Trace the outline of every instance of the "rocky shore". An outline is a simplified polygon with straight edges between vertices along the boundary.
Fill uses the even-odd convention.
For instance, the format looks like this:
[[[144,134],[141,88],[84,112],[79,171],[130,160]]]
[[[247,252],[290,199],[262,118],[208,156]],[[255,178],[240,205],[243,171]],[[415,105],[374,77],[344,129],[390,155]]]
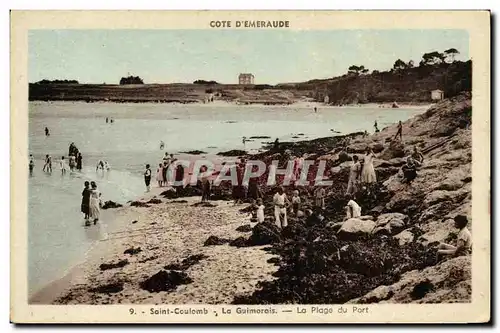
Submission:
[[[451,242],[456,236],[452,218],[458,214],[465,214],[471,222],[471,171],[472,153],[470,123],[471,97],[468,92],[450,99],[442,101],[422,114],[403,123],[403,141],[393,141],[397,125],[385,128],[379,133],[366,136],[362,133],[291,143],[283,143],[257,155],[246,155],[241,151],[228,155],[262,160],[267,163],[278,158],[282,166],[292,156],[304,155],[315,163],[307,178],[313,182],[320,161],[326,161],[326,176],[335,184],[328,189],[323,220],[289,217],[289,226],[280,231],[273,223],[272,200],[274,188],[264,185],[268,172],[259,178],[264,198],[266,221],[256,224],[247,205],[232,205],[230,187],[221,185],[214,194],[214,202],[199,205],[199,188],[187,187],[178,198],[172,191],[152,193],[155,197],[140,198],[138,205],[113,208],[122,230],[99,244],[83,266],[83,271],[56,300],[44,300],[56,304],[112,304],[119,303],[163,304],[181,303],[232,304],[410,303],[471,302],[471,259],[469,255],[440,261],[436,256],[436,246],[440,241]],[[378,182],[369,194],[362,192],[357,199],[364,218],[344,221],[345,196],[351,155],[362,155],[367,146],[372,147],[377,156],[374,164]],[[424,154],[424,161],[411,185],[402,184],[400,168],[415,146]],[[298,188],[304,206],[313,207],[312,185]],[[287,194],[295,188],[291,186],[286,188]]]

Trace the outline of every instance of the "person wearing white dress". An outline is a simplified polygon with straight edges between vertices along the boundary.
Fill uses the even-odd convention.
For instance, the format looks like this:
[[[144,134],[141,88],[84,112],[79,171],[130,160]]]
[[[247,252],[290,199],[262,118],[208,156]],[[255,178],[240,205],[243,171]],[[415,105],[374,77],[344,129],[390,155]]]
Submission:
[[[288,200],[285,193],[283,188],[279,187],[276,193],[273,198],[274,209],[275,217],[275,222],[279,229],[280,228],[285,228],[287,225],[287,221],[286,204]]]
[[[349,200],[345,208],[346,208],[346,219],[355,218],[357,218],[361,216],[361,207],[353,200]]]
[[[361,181],[363,184],[367,184],[369,185],[377,182],[375,171],[373,164],[373,163],[375,156],[371,148],[367,148],[364,158],[364,162],[362,171],[361,176]]]
[[[67,170],[67,167],[66,162],[64,157],[63,155],[59,163],[62,174],[65,174]]]
[[[350,168],[350,172],[349,176],[348,185],[346,193],[348,195],[352,195],[356,193],[358,189],[359,180],[361,172],[361,165],[358,160],[358,156],[354,155],[353,158],[353,163]]]
[[[262,199],[259,198],[257,201],[257,214],[256,212],[257,218],[257,222],[260,223],[264,222],[264,210],[265,206],[263,204]]]
[[[96,224],[100,217],[100,198],[101,194],[97,188],[97,187],[96,183],[92,181],[91,184],[89,207],[89,218],[94,221],[94,225]]]
[[[156,177],[158,184],[159,187],[162,187],[163,185],[164,180],[163,175],[163,166],[160,162],[158,169],[157,170]]]

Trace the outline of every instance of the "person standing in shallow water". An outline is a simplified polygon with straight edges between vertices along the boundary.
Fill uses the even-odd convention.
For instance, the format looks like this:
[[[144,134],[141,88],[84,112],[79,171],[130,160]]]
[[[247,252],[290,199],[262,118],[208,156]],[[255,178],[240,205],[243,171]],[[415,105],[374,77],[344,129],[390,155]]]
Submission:
[[[148,164],[146,164],[146,169],[144,173],[144,177],[146,188],[146,192],[149,192],[150,190],[150,186],[152,171],[151,173],[150,165]]]
[[[50,133],[48,128],[46,126],[45,128],[45,136],[50,136]]]
[[[59,164],[60,162],[60,167],[62,175],[66,174],[67,169],[66,160],[65,162],[65,158],[66,157],[62,156],[60,161]]]
[[[159,165],[157,169],[156,178],[158,183],[158,187],[162,187],[163,185],[163,180],[164,182],[163,175],[163,166],[160,162]]]
[[[84,188],[82,194],[81,211],[84,215],[85,220],[87,225],[88,222],[90,206],[90,202],[91,190],[89,186],[90,185],[88,181],[85,181],[84,186]]]
[[[45,159],[45,163],[43,169],[44,172],[52,172],[52,161],[51,156],[47,154]]]
[[[97,184],[93,181],[90,183],[91,187],[90,193],[89,208],[89,219],[93,220],[95,226],[100,217],[100,198],[101,194],[97,188]]]

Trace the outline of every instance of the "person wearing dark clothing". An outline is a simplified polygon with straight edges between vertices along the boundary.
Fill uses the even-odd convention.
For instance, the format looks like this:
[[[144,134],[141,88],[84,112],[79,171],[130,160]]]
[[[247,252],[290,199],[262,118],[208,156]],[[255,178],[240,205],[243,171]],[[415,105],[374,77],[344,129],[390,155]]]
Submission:
[[[46,126],[45,128],[45,136],[50,136],[50,133],[48,128]]]
[[[209,201],[210,197],[211,186],[209,176],[207,175],[203,175],[201,178],[202,200],[201,198],[202,203],[204,201]],[[208,170],[206,166],[203,166],[200,171],[203,173],[207,172],[207,170]]]
[[[402,167],[403,175],[404,177],[402,182],[404,183],[411,184],[411,183],[417,176],[417,167],[421,164],[416,160],[411,156],[410,155],[407,159],[407,163]]]
[[[179,164],[177,166],[175,170],[175,182],[180,183],[178,182],[183,182],[184,178],[184,169],[183,165]],[[178,196],[180,196],[182,190],[184,186],[182,185],[184,184],[175,184],[174,187]]]
[[[259,186],[258,179],[257,177],[253,177],[249,179],[248,190],[248,197],[255,200],[262,198],[262,194]]]
[[[399,137],[402,142],[402,123],[403,122],[399,121],[398,126],[398,130],[394,138],[395,140],[399,135]]]
[[[375,121],[374,124],[375,132],[378,133],[379,131],[377,121]]]
[[[146,164],[146,171],[144,173],[144,178],[146,187],[146,191],[149,192],[150,190],[150,186],[152,171],[151,173],[150,165],[148,164]]]
[[[84,217],[87,222],[89,218],[89,211],[90,199],[91,191],[89,185],[90,185],[88,181],[85,181],[84,186],[85,184],[85,186],[82,193],[81,212],[84,213],[85,217]]]
[[[82,157],[81,153],[78,153],[77,160],[77,170],[81,171],[82,169]]]

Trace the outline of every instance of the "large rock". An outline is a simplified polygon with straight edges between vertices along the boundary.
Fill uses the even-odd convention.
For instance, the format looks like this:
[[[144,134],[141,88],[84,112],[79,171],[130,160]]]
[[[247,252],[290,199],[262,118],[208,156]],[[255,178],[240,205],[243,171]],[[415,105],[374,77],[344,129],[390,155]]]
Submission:
[[[355,218],[351,218],[344,222],[342,226],[338,232],[339,238],[349,239],[353,239],[369,235],[375,227],[375,222],[368,220],[362,220]]]
[[[471,256],[462,256],[442,262],[435,266],[428,267],[420,271],[415,270],[405,273],[398,282],[389,286],[380,286],[362,297],[354,299],[348,302],[352,304],[382,303],[390,303],[394,304],[407,303],[465,303],[471,301]]]
[[[404,223],[408,218],[407,216],[401,213],[385,213],[387,214],[383,214],[379,215],[376,222],[377,226],[382,226],[394,221],[399,221],[403,223],[404,225]]]
[[[414,235],[409,230],[405,230],[394,236],[392,237],[398,240],[400,245],[402,246],[408,243],[411,243],[414,239]]]
[[[464,199],[468,195],[468,191],[466,190],[450,191],[442,190],[438,190],[430,193],[425,197],[424,202],[425,204],[429,206],[444,201],[448,201],[457,202]]]
[[[389,147],[384,150],[378,157],[378,158],[386,160],[389,160],[394,158],[403,157],[405,156],[405,148],[404,144],[400,141],[392,141],[389,145]]]

